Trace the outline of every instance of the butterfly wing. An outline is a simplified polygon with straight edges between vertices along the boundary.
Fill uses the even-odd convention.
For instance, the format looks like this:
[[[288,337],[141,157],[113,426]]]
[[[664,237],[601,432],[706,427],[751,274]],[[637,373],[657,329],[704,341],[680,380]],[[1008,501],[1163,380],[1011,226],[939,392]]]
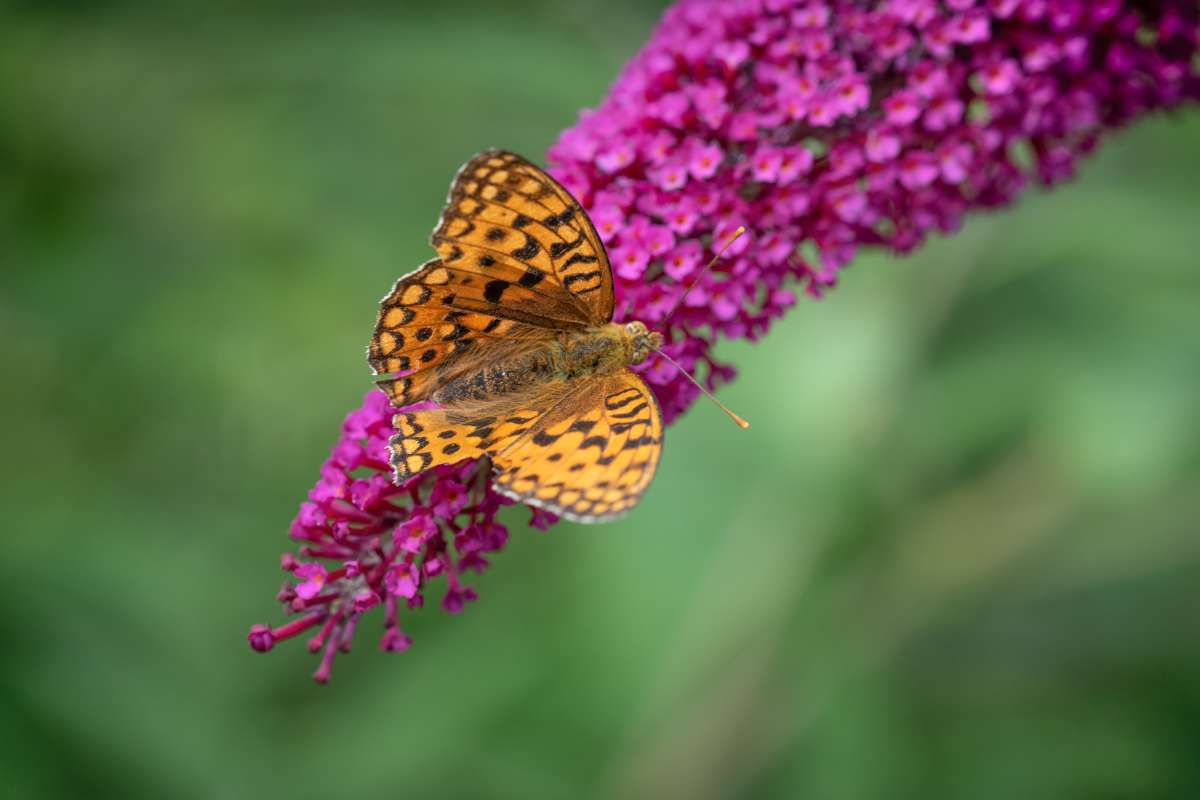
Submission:
[[[398,413],[393,420],[397,432],[389,443],[398,484],[432,467],[490,455],[496,470],[495,487],[504,494],[580,522],[602,522],[621,516],[638,502],[654,476],[661,452],[662,419],[655,397],[643,381],[628,369],[613,375],[591,376],[567,382],[531,397],[515,398],[512,407],[494,408],[482,416],[451,407]]]
[[[395,405],[424,401],[443,381],[488,361],[497,344],[544,341],[560,330],[574,330],[605,323],[611,318],[613,301],[611,269],[603,245],[583,210],[559,184],[539,168],[511,153],[487,151],[467,162],[453,181],[445,210],[431,239],[440,256],[400,279],[382,302],[367,358],[376,374],[401,374],[379,382]]]
[[[381,303],[374,334],[368,349],[368,360],[376,374],[400,375],[377,382],[396,406],[424,401],[443,382],[496,357],[498,350],[508,350],[550,338],[560,321],[488,302],[483,295],[483,282],[446,267],[435,258],[415,272],[401,278]]]
[[[430,238],[445,266],[476,270],[482,265],[503,270],[505,274],[495,276],[500,282],[489,284],[497,303],[514,290],[513,285],[538,289],[555,306],[554,316],[568,316],[567,307],[574,309],[580,322],[593,327],[611,321],[614,303],[611,268],[603,244],[582,207],[553,177],[518,155],[492,149],[479,154],[464,165],[453,182],[441,220]],[[537,308],[548,314],[551,309],[545,302]],[[514,297],[512,302],[523,303],[523,298]]]
[[[542,415],[494,456],[496,489],[513,498],[540,507],[579,522],[609,521],[624,514],[638,502],[656,472],[662,445],[662,418],[657,402],[647,385],[627,368],[618,373],[579,379],[553,410]]]
[[[396,484],[400,484],[431,467],[494,454],[499,449],[510,445],[541,417],[545,410],[534,405],[508,409],[502,415],[470,416],[457,415],[442,409],[431,409],[397,413],[392,420],[396,432],[388,442]]]

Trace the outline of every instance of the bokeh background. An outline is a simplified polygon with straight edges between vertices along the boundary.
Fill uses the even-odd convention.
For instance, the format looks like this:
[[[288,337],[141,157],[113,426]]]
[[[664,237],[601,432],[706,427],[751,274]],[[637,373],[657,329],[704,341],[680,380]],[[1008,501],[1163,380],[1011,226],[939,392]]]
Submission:
[[[4,424],[0,585],[0,797],[794,798],[1175,798],[1200,796],[1200,115],[1152,118],[1111,141],[1072,184],[987,217],[903,260],[864,255],[824,302],[804,302],[761,343],[722,346],[742,375],[722,396],[754,425],[744,433],[703,402],[670,429],[659,477],[639,510],[616,525],[531,531],[514,511],[512,543],[477,584],[482,599],[457,618],[432,609],[407,617],[417,645],[404,656],[377,652],[373,620],[324,688],[309,680],[317,661],[296,641],[259,656],[244,641],[250,623],[282,619],[274,599],[287,526],[347,412],[370,384],[363,354],[380,294],[430,253],[425,242],[454,169],[483,146],[505,146],[538,158],[646,38],[662,3],[498,3],[449,4],[217,3],[5,3],[0,6],[0,406]]]

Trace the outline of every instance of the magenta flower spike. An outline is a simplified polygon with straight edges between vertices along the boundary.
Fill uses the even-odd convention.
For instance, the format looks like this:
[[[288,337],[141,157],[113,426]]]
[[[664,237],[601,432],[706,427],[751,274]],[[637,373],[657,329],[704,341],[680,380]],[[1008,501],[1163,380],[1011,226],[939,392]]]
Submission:
[[[757,340],[803,293],[820,299],[863,247],[907,254],[932,232],[953,233],[969,210],[1009,205],[1029,183],[1055,184],[1073,176],[1077,159],[1093,151],[1104,134],[1148,113],[1200,99],[1200,7],[1192,0],[683,0],[667,11],[648,44],[629,63],[602,104],[561,135],[549,153],[552,171],[587,208],[608,250],[615,275],[618,321],[637,317],[667,336],[666,352],[713,388],[733,378],[734,367],[714,361],[711,348],[720,337]],[[418,609],[431,591],[452,614],[477,597],[463,576],[488,566],[487,554],[504,548],[508,533],[495,514],[507,500],[491,489],[487,463],[465,462],[393,486],[386,451],[393,412],[383,394],[373,389],[345,420],[340,438],[290,528],[301,554],[282,557],[289,578],[277,597],[293,620],[278,627],[254,625],[247,637],[255,651],[310,631],[309,650],[322,653],[315,679],[327,682],[336,652],[348,650],[361,616],[383,606],[382,650],[405,651],[413,642],[400,628],[401,609]],[[699,391],[662,359],[654,356],[638,368],[656,394],[668,423],[691,405]],[[699,271],[740,225],[747,229],[712,272]],[[535,509],[530,524],[544,531],[556,518]]]

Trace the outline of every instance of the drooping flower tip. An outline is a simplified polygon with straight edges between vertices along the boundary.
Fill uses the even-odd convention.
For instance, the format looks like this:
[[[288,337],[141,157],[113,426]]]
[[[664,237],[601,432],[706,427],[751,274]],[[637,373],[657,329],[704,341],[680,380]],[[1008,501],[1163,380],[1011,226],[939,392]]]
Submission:
[[[251,628],[247,638],[252,648],[258,652],[267,652],[274,648],[275,639],[271,629],[268,625],[260,624],[255,624]]]
[[[475,591],[468,587],[452,585],[447,591],[442,601],[442,606],[445,611],[451,614],[456,614],[461,613],[467,602],[475,601],[478,597]]]
[[[386,652],[403,652],[409,649],[412,644],[412,639],[395,627],[388,627],[385,632],[379,643],[380,649]]]
[[[274,629],[267,625],[261,624],[252,625],[247,637],[248,641],[253,649],[258,652],[269,652],[277,642],[291,638],[320,623],[323,618],[318,614],[312,614],[293,620],[286,624]]]

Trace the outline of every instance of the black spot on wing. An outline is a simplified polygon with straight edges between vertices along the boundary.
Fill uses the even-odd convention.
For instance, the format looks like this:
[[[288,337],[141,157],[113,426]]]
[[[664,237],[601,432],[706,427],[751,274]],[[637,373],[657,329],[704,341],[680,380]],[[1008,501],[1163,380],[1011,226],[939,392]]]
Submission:
[[[565,269],[575,264],[584,263],[596,263],[599,259],[595,256],[587,255],[576,253],[559,267]],[[599,277],[599,271],[582,274],[579,278],[589,277]]]
[[[596,280],[600,277],[600,270],[584,273],[579,273],[568,276],[563,280],[565,287],[570,288],[572,284]]]
[[[528,288],[535,286],[543,280],[545,276],[545,272],[535,267],[528,267],[518,282],[522,286]]]
[[[537,445],[543,447],[551,445],[560,438],[558,435],[553,435],[549,434],[544,431],[540,431],[532,437],[532,442]]]
[[[541,249],[540,245],[537,240],[526,233],[526,239],[525,244],[521,247],[512,251],[511,254],[515,257],[523,261],[528,261],[536,257]]]
[[[617,410],[642,397],[642,393],[634,389],[627,389],[622,391],[613,393],[605,398],[605,407],[611,411]]]
[[[629,420],[641,415],[641,412],[645,410],[648,404],[644,401],[643,402],[626,411],[619,413],[614,413],[610,416],[615,419]]]
[[[399,307],[400,309],[401,319],[391,328],[394,329],[407,325],[414,318],[416,313],[412,308],[404,307]],[[391,314],[396,307],[392,306],[387,310],[386,314]],[[394,334],[399,338],[401,334]]]
[[[562,212],[558,214],[552,214],[543,219],[543,224],[552,230],[570,222],[574,217],[576,210],[575,206],[570,206]]]
[[[485,285],[484,292],[484,296],[487,301],[493,303],[499,303],[505,290],[511,285],[508,281],[498,279],[490,281]]]
[[[550,253],[553,258],[557,258],[582,244],[586,240],[582,232],[572,242],[555,242],[551,244]]]

